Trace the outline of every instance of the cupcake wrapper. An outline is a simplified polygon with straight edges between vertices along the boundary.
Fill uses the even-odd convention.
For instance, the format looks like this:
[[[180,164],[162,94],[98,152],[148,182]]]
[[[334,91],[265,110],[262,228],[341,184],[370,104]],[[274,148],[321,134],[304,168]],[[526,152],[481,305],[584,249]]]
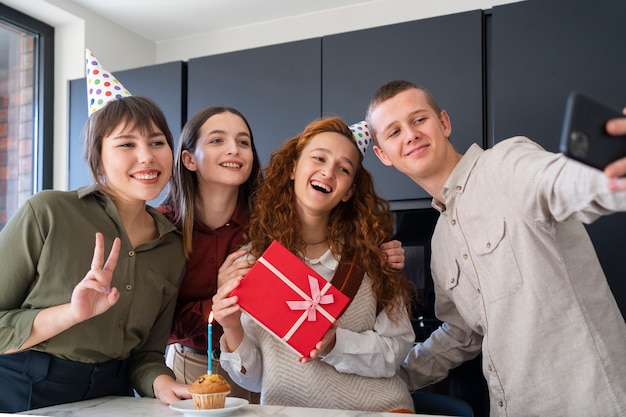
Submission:
[[[224,408],[226,398],[230,391],[229,392],[210,394],[192,394],[194,409],[198,410],[207,409],[211,409]]]

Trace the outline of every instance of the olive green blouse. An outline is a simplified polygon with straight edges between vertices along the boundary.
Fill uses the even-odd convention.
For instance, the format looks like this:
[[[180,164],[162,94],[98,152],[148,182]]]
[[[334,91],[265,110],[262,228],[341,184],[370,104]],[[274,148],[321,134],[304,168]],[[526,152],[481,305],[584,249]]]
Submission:
[[[163,374],[173,375],[164,363],[164,351],[170,331],[177,295],[178,286],[183,276],[185,263],[180,234],[168,220],[149,205],[145,209],[153,217],[158,229],[158,238],[134,248],[129,241],[114,203],[93,185],[74,191],[43,191],[32,197],[22,206],[0,233],[0,352],[19,348],[29,336],[35,316],[44,308],[70,302],[73,289],[84,277],[90,267],[94,249],[96,232],[102,232],[105,238],[105,260],[115,237],[121,237],[121,249],[112,283],[120,292],[120,299],[110,310],[79,324],[31,348],[61,358],[86,363],[99,363],[114,359],[129,359],[129,379],[141,396],[153,396],[152,383],[157,376]]]

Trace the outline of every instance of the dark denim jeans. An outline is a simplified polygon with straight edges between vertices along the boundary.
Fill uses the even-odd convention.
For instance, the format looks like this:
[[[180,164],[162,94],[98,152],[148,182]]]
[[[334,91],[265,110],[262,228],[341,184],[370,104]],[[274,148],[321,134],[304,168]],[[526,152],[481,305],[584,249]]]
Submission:
[[[133,396],[133,391],[128,380],[128,360],[113,360],[98,364],[89,364],[61,359],[45,353],[30,350],[13,354],[0,355],[0,412],[15,412],[113,395],[114,396]]]

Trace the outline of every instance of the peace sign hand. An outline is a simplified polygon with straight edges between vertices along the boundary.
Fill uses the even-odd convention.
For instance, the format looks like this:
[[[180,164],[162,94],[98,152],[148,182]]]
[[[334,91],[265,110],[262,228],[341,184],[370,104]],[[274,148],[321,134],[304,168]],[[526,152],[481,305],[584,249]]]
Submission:
[[[120,238],[115,238],[109,255],[104,265],[104,238],[102,233],[96,233],[96,242],[91,267],[83,279],[77,284],[72,293],[70,310],[76,322],[81,322],[88,319],[103,313],[113,306],[118,300],[120,295],[118,289],[110,287],[112,279],[113,272],[116,266],[119,255],[121,243]]]

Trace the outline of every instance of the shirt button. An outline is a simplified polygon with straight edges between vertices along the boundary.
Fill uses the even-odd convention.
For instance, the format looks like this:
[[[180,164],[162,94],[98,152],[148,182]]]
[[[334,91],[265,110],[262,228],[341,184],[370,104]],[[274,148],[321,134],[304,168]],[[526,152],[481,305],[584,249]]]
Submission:
[[[486,246],[488,249],[492,246],[491,245],[489,241],[486,245]]]
[[[224,225],[227,227],[231,225],[232,224],[229,222]]]
[[[493,372],[493,368],[491,364],[489,364],[487,368],[489,372]]]
[[[480,293],[481,291],[481,289],[479,288],[477,288],[477,292]]]
[[[466,260],[468,259],[468,255],[467,254],[463,254],[463,259]]]
[[[454,284],[456,280],[453,276],[451,279],[450,277],[450,283],[453,284]]]
[[[132,250],[128,252],[128,256],[133,257],[135,254],[136,253]]]
[[[451,220],[451,224],[454,225],[456,224],[456,220],[452,219],[454,220]]]
[[[462,189],[462,187],[461,186],[457,186],[454,188],[458,191],[461,191]]]
[[[504,405],[504,403],[501,399],[499,402],[498,400],[498,405],[499,407],[503,407]]]
[[[215,263],[215,259],[214,258],[210,258],[209,261],[209,263],[214,264]]]
[[[122,318],[118,323],[121,328],[124,324],[124,320]]]
[[[133,288],[134,287],[130,284],[127,284],[125,287],[127,291],[131,291]]]

